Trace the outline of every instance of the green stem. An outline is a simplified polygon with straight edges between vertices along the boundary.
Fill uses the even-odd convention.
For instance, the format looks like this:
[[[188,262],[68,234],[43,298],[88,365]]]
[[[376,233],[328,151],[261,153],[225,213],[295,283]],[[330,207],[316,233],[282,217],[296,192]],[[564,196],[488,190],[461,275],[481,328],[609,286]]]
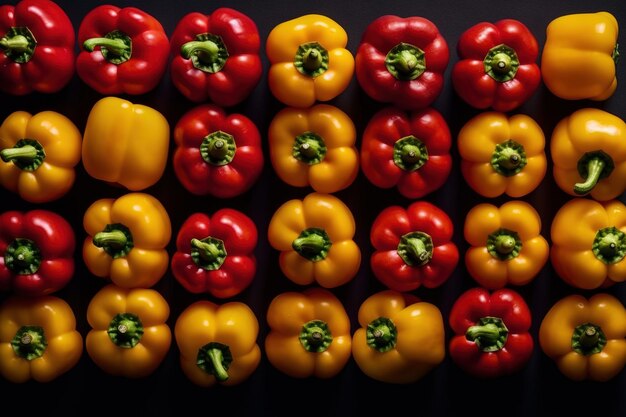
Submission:
[[[9,49],[18,53],[22,53],[28,50],[30,42],[24,35],[18,35],[11,38],[2,38],[0,41],[0,47],[5,50],[9,50]]]
[[[294,64],[296,68],[301,74],[314,78],[325,72],[328,68],[329,58],[328,51],[317,42],[310,42],[299,45],[298,49],[294,58]]]
[[[182,56],[188,59],[193,55],[198,55],[199,60],[205,63],[209,63],[214,62],[217,57],[219,52],[219,48],[217,44],[209,40],[204,41],[191,41],[184,44],[181,48],[181,52]]]
[[[47,346],[47,341],[45,337],[44,330],[41,326],[22,326],[16,333],[11,342],[14,353],[18,356],[29,361],[39,358],[44,354]]]
[[[33,55],[34,55],[37,42],[31,31],[26,27],[11,27],[1,39],[0,37],[0,47],[6,56],[15,62],[21,64],[29,62]]]
[[[599,353],[603,350],[607,342],[606,335],[600,327],[592,323],[585,323],[576,327],[572,335],[571,344],[573,350],[578,353],[584,355],[589,355]]]
[[[479,349],[485,352],[492,352],[497,351],[503,348],[508,337],[508,330],[501,318],[487,316],[479,319],[476,325],[469,327],[466,331],[466,339],[475,342]]]
[[[432,239],[428,234],[417,231],[408,233],[402,236],[398,245],[397,250],[398,255],[402,258],[405,263],[410,266],[422,266],[427,264],[432,259],[433,251],[433,244]]]
[[[304,69],[308,72],[313,72],[319,69],[323,63],[322,54],[318,50],[314,49],[309,49],[303,56],[303,65]]]
[[[486,247],[491,256],[497,259],[504,261],[512,259],[518,256],[522,247],[522,242],[517,232],[502,228],[495,231],[488,236],[486,244]]]
[[[527,158],[524,147],[520,144],[512,140],[507,140],[507,141],[497,144],[492,154],[490,162],[493,169],[500,174],[507,177],[515,175],[520,172],[527,165]]]
[[[600,229],[597,231],[592,246],[592,251],[597,259],[606,264],[614,264],[621,261],[626,255],[626,234],[620,230],[613,226]]]
[[[394,348],[397,342],[397,330],[395,325],[392,320],[386,317],[379,317],[369,323],[366,330],[366,340],[368,345],[372,348],[380,352],[386,352]]]
[[[139,342],[143,336],[144,330],[141,320],[137,315],[130,313],[120,313],[115,315],[111,321],[107,332],[111,340],[116,346],[127,349],[135,347]]]
[[[414,171],[422,167],[429,159],[428,151],[424,143],[414,136],[410,135],[397,140],[394,144],[394,155],[393,153],[394,164],[405,171]]]
[[[232,362],[233,358],[229,346],[216,342],[211,342],[199,348],[196,363],[200,369],[209,374],[214,375],[217,380],[221,382],[226,381],[229,377],[227,370]]]
[[[426,69],[425,54],[423,50],[413,45],[406,43],[401,43],[394,46],[387,54],[385,60],[385,64],[387,69],[396,79],[401,80],[408,81],[416,79],[424,73]]]
[[[606,165],[604,160],[600,159],[593,159],[588,162],[587,170],[588,174],[584,182],[580,183],[576,183],[574,186],[574,192],[577,194],[582,195],[586,194],[592,190],[599,180],[602,173]]]
[[[577,164],[577,169],[579,174],[584,180],[583,182],[575,184],[573,189],[576,194],[581,195],[589,193],[601,179],[608,177],[614,169],[614,162],[611,156],[600,150],[588,152],[582,155]]]
[[[204,161],[212,165],[221,166],[229,164],[234,158],[236,151],[236,144],[234,138],[231,134],[221,131],[215,131],[204,138],[200,146],[200,152]]]
[[[307,131],[297,136],[296,136],[292,150],[292,156],[296,159],[307,164],[312,165],[319,163],[323,160],[327,152],[327,148],[322,137],[311,131]]]
[[[132,235],[129,229],[121,224],[118,223],[114,224],[108,224],[103,231],[96,234],[92,238],[94,246],[102,248],[109,255],[114,258],[117,258],[125,256],[131,251],[134,246]]]
[[[190,243],[191,247],[191,256],[196,265],[206,270],[216,270],[221,267],[227,256],[226,248],[222,240],[210,236],[201,240],[199,239],[193,238]]]
[[[39,248],[34,241],[22,238],[16,238],[9,244],[5,250],[4,257],[4,264],[12,273],[19,275],[30,275],[36,273],[39,269],[42,260],[42,256]]]
[[[84,41],[83,46],[87,52],[91,52],[95,50],[95,48],[99,46],[103,57],[109,62],[116,65],[122,64],[130,59],[132,55],[132,39],[127,35],[117,30],[108,33],[103,37],[91,38]]]
[[[107,246],[119,248],[125,246],[127,242],[127,237],[122,231],[118,230],[114,230],[110,232],[100,232],[96,234],[93,238],[94,245],[98,247],[103,247]]]
[[[229,56],[226,46],[220,36],[207,33],[196,35],[195,40],[186,43],[181,46],[181,56],[186,59],[190,59],[195,68],[207,73],[216,73],[222,70]]]
[[[309,228],[302,231],[298,237],[292,243],[292,248],[299,254],[305,258],[314,262],[315,262],[325,259],[332,244],[325,230],[318,228]]]
[[[300,342],[304,349],[309,352],[320,353],[326,351],[332,342],[333,338],[327,323],[321,320],[311,320],[303,325],[299,337]]]
[[[25,138],[17,141],[12,148],[6,148],[0,151],[0,158],[6,163],[12,162],[17,167],[22,170],[29,171],[34,171],[38,169],[46,158],[46,154],[44,148],[37,140]]]
[[[33,146],[28,145],[18,148],[8,148],[0,151],[0,157],[4,162],[8,162],[19,159],[22,160],[31,161],[38,156],[38,150]]]
[[[506,45],[500,44],[490,49],[483,61],[485,73],[495,80],[502,83],[510,80],[514,78],[520,64],[516,51]]]

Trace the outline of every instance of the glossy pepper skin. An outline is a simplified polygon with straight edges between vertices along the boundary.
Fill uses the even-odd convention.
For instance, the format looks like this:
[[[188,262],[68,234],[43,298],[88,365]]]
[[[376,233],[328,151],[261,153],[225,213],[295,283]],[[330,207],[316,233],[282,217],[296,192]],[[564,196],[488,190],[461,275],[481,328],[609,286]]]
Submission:
[[[530,283],[539,273],[548,261],[550,248],[548,242],[541,234],[541,219],[538,213],[529,203],[519,200],[510,200],[499,206],[487,203],[482,203],[475,206],[467,213],[464,225],[464,238],[470,246],[465,253],[465,264],[468,272],[477,283],[488,289],[499,289],[509,285],[521,286]]]
[[[434,288],[442,285],[454,271],[459,261],[459,250],[452,240],[454,227],[450,217],[442,210],[428,201],[419,201],[411,204],[406,208],[399,206],[391,206],[384,209],[375,219],[370,232],[370,240],[375,249],[370,259],[370,266],[376,278],[390,289],[402,292],[412,291],[423,285],[428,288]]]
[[[363,373],[376,380],[387,383],[400,384],[412,383],[424,377],[445,359],[445,330],[441,311],[434,305],[420,300],[412,295],[390,290],[384,290],[369,296],[360,306],[358,312],[358,321],[360,326],[354,333],[352,343],[352,352],[354,360]]]
[[[173,85],[188,99],[197,103],[210,101],[220,106],[227,107],[239,104],[248,97],[260,81],[263,70],[260,55],[260,36],[255,22],[248,16],[232,8],[220,7],[208,15],[196,12],[185,15],[177,24],[171,37],[170,53],[171,57],[170,73]]]
[[[125,288],[151,287],[157,283],[165,273],[169,265],[169,256],[166,249],[171,237],[171,225],[169,215],[159,200],[149,194],[141,193],[128,193],[116,199],[105,198],[97,200],[88,207],[83,218],[83,226],[88,235],[84,240],[82,252],[84,262],[91,273],[99,277],[109,279],[116,285]]]
[[[480,378],[495,378],[516,373],[524,367],[532,355],[534,341],[529,331],[532,317],[528,306],[520,294],[510,289],[502,289],[491,292],[483,288],[476,287],[468,290],[455,301],[450,312],[449,323],[454,333],[449,343],[449,352],[452,359],[463,371]]]
[[[294,378],[307,378],[312,377],[326,379],[334,377],[343,370],[351,356],[350,320],[340,300],[328,290],[321,288],[310,288],[300,292],[287,292],[277,295],[270,304],[267,311],[267,319],[270,329],[265,340],[265,351],[270,362],[276,369]]]
[[[494,198],[505,194],[510,197],[517,198],[525,196],[535,190],[544,179],[547,169],[547,159],[545,151],[545,136],[540,126],[530,117],[524,114],[509,115],[500,112],[488,111],[474,116],[461,129],[458,135],[457,144],[461,160],[461,170],[467,183],[472,189],[483,197]]]
[[[224,109],[214,105],[208,104],[195,107],[185,113],[176,124],[174,131],[176,147],[173,158],[174,171],[181,184],[191,193],[197,195],[209,195],[220,198],[231,198],[242,194],[247,191],[256,183],[263,169],[264,159],[261,142],[261,135],[253,121],[241,114],[235,113],[228,114]]]
[[[78,31],[78,43],[82,47],[76,61],[76,67],[79,77],[91,88],[104,95],[115,95],[124,94],[137,95],[144,94],[154,89],[161,80],[168,64],[169,48],[169,39],[161,23],[151,15],[135,7],[121,8],[106,4],[94,8],[83,18]]]
[[[175,337],[180,353],[180,365],[187,378],[196,385],[204,387],[212,387],[216,385],[233,386],[244,382],[257,368],[261,359],[261,352],[257,342],[259,326],[255,314],[246,304],[239,302],[230,302],[220,305],[204,300],[193,303],[180,314],[175,323]]]
[[[554,216],[551,226],[551,233],[552,245],[550,255],[551,262],[558,275],[566,282],[574,287],[587,290],[610,286],[617,282],[622,282],[626,280],[626,261],[624,257],[626,253],[626,205],[617,199],[604,202],[600,202],[583,198],[574,198],[563,205]]]
[[[564,15],[556,18],[549,23],[546,30],[546,39],[543,49],[541,60],[541,71],[544,84],[557,97],[568,100],[576,100],[587,99],[599,101],[605,100],[612,96],[617,87],[616,66],[619,54],[617,42],[619,29],[617,20],[613,15],[604,11],[593,13],[579,13]]]
[[[171,345],[171,331],[166,322],[170,311],[167,301],[156,290],[140,288],[136,289],[126,289],[110,284],[97,292],[90,301],[87,310],[87,319],[91,328],[86,337],[85,344],[88,355],[100,369],[109,374],[129,378],[142,378],[151,375],[163,361]]]
[[[273,168],[281,180],[292,186],[299,187],[310,187],[321,193],[332,193],[345,189],[353,183],[359,171],[359,156],[356,146],[356,128],[348,115],[338,108],[327,104],[318,104],[306,109],[287,107],[278,112],[270,123],[268,135],[270,156]]]
[[[0,85],[0,91],[14,95],[25,95],[32,92],[49,93],[56,93],[68,84],[75,72],[75,54],[74,50],[75,32],[71,21],[62,8],[53,1],[45,0],[23,0],[14,5],[0,5],[0,77],[3,81]]]
[[[257,229],[251,218],[239,211],[228,208],[218,209],[212,216],[202,213],[194,213],[185,220],[178,233],[176,241],[176,251],[172,257],[171,268],[175,279],[190,293],[208,293],[215,297],[222,298],[232,297],[240,293],[250,285],[256,273],[256,260],[254,252],[258,241]]]
[[[90,111],[83,136],[82,157],[83,166],[89,175],[97,179],[120,186],[132,191],[141,191],[155,184],[163,175],[168,159],[170,130],[166,118],[158,111],[150,107],[133,103],[117,97],[106,97],[97,101]]]
[[[371,22],[364,32],[356,54],[356,76],[360,86],[368,96],[379,102],[392,104],[396,107],[406,110],[419,110],[430,106],[440,94],[444,85],[444,73],[449,62],[449,49],[446,41],[435,24],[431,21],[422,17],[414,16],[404,18],[396,15],[383,15]]]
[[[287,106],[304,108],[312,106],[317,101],[325,102],[333,99],[343,92],[349,84],[354,73],[354,57],[346,47],[348,38],[346,31],[338,23],[326,16],[317,14],[307,14],[280,23],[271,30],[267,37],[265,50],[270,64],[268,75],[269,88],[275,98]]]
[[[63,299],[49,295],[37,297],[22,297],[15,295],[4,300],[0,308],[0,375],[12,383],[23,383],[32,380],[43,383],[51,381],[72,369],[79,362],[83,349],[83,340],[81,335],[76,329],[76,320],[72,308]]]
[[[10,291],[21,296],[41,296],[53,293],[65,287],[73,277],[75,266],[74,259],[75,237],[70,223],[61,216],[53,212],[46,210],[37,209],[25,212],[15,211],[7,211],[0,214],[0,276],[0,291]]]
[[[0,183],[7,189],[17,194],[23,199],[32,203],[42,203],[57,200],[66,194],[73,186],[76,175],[75,169],[81,158],[82,135],[74,123],[62,114],[52,111],[43,111],[33,115],[24,111],[16,111],[7,116],[0,127]]]
[[[564,297],[552,306],[541,322],[539,333],[539,340],[542,351],[555,362],[559,370],[568,378],[575,381],[587,380],[605,382],[617,376],[626,364],[626,310],[621,301],[614,296],[606,293],[598,293],[588,298],[575,294]]]
[[[626,123],[617,116],[600,109],[590,108],[583,108],[562,119],[556,126],[553,131],[550,145],[553,162],[553,173],[555,181],[561,190],[573,196],[581,196],[588,195],[599,201],[606,201],[619,197],[626,189]]]
[[[309,194],[303,199],[292,199],[281,205],[273,214],[268,229],[268,239],[271,246],[280,252],[279,259],[280,268],[287,278],[299,285],[308,285],[314,282],[325,288],[335,288],[352,280],[358,272],[361,261],[361,252],[354,240],[355,228],[354,218],[349,208],[338,198],[332,195],[314,192]]]
[[[376,186],[384,189],[396,187],[399,193],[410,200],[423,197],[442,187],[449,177],[452,167],[452,158],[450,154],[451,142],[451,134],[447,123],[441,114],[434,107],[409,113],[394,107],[387,107],[378,111],[366,125],[361,142],[360,161],[363,173],[370,182]]]
[[[454,64],[451,76],[455,90],[460,97],[471,106],[478,109],[492,108],[495,112],[508,112],[517,108],[526,102],[535,92],[541,81],[541,73],[537,60],[539,53],[539,47],[536,39],[530,30],[520,21],[513,19],[503,19],[494,23],[481,22],[471,27],[461,34],[457,45],[458,61]]]

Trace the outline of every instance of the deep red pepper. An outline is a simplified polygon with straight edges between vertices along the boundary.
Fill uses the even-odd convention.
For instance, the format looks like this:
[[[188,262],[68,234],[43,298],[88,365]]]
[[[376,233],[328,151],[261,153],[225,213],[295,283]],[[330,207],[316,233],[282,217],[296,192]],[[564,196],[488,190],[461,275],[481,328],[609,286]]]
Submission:
[[[453,222],[440,208],[426,201],[419,201],[411,204],[406,209],[399,206],[390,206],[379,213],[372,226],[370,233],[370,240],[375,249],[370,260],[372,270],[377,279],[391,289],[402,292],[411,291],[423,285],[428,288],[434,288],[443,284],[450,276],[459,262],[459,250],[452,240],[453,232]]]
[[[465,292],[456,300],[450,312],[449,323],[455,335],[451,338],[449,349],[451,357],[460,368],[471,375],[483,378],[491,378],[511,374],[520,370],[529,360],[533,350],[534,341],[529,331],[531,324],[531,313],[521,294],[509,289],[500,289],[491,293],[484,288],[476,287]]]
[[[176,242],[177,250],[172,258],[171,264],[173,275],[182,286],[192,293],[208,293],[219,298],[232,297],[240,293],[250,285],[256,272],[256,261],[254,253],[258,237],[256,226],[252,220],[244,214],[234,209],[224,208],[217,211],[211,216],[201,213],[192,214],[181,226]]]
[[[424,196],[441,187],[448,179],[452,166],[452,158],[450,154],[451,142],[451,134],[445,119],[437,110],[430,108],[408,114],[401,110],[393,107],[388,107],[375,114],[365,128],[361,146],[361,164],[363,172],[370,182],[381,188],[390,188],[396,186],[399,192],[407,198],[416,199]]]
[[[26,212],[8,211],[0,214],[0,272],[0,291],[14,290],[15,294],[29,296],[39,296],[53,293],[65,287],[72,278],[74,271],[74,262],[75,236],[71,226],[62,216],[50,211],[38,209]]]
[[[146,93],[154,89],[163,77],[168,63],[169,41],[162,25],[157,19],[142,10],[132,7],[121,8],[110,5],[101,5],[91,10],[84,18],[79,26],[78,39],[81,49],[76,62],[78,75],[86,84],[103,95],[129,94],[137,95]]]
[[[473,107],[480,109],[492,108],[497,111],[507,112],[520,106],[530,98],[540,84],[541,76],[539,67],[536,63],[539,49],[536,39],[528,28],[522,23],[513,19],[504,19],[495,23],[481,22],[471,27],[461,35],[457,47],[459,59],[454,65],[452,71],[452,78],[454,89],[463,100]]]
[[[256,182],[263,168],[264,161],[260,133],[254,123],[242,114],[228,114],[218,106],[208,104],[195,107],[183,115],[176,125],[174,131],[174,138],[177,145],[173,158],[173,164],[176,176],[185,188],[190,192],[197,195],[210,195],[221,198],[230,198],[244,193]]]
[[[447,43],[435,24],[427,19],[415,16],[404,18],[393,15],[384,15],[371,22],[366,29],[357,50],[355,62],[356,77],[362,89],[374,100],[385,103],[392,103],[396,106],[408,110],[422,109],[431,105],[440,94],[444,85],[444,74],[449,61],[449,49]]]
[[[260,36],[255,22],[248,16],[234,9],[223,7],[215,10],[209,15],[194,12],[186,15],[178,22],[171,38],[171,78],[174,85],[185,97],[194,102],[204,102],[209,100],[220,106],[227,107],[238,104],[247,98],[260,81],[263,70],[260,55]]]
[[[46,0],[22,0],[14,6],[10,5],[0,5],[0,80],[0,91],[14,95],[22,95],[35,91],[43,93],[55,93],[68,84],[75,71],[75,55],[74,51],[75,33],[72,23],[62,8],[52,1]]]

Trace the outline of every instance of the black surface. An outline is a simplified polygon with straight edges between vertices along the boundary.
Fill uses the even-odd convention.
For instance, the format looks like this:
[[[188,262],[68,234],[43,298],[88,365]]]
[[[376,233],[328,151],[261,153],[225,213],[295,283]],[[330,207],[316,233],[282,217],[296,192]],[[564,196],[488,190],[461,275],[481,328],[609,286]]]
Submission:
[[[235,415],[393,415],[405,410],[409,414],[426,416],[480,414],[492,416],[579,415],[625,416],[626,412],[626,371],[607,383],[575,382],[566,379],[536,343],[529,365],[518,374],[495,380],[482,381],[461,372],[449,357],[422,380],[408,385],[383,384],[364,376],[352,359],[338,376],[329,380],[289,378],[278,371],[264,358],[252,376],[238,387],[203,389],[190,383],[179,368],[177,347],[174,341],[167,357],[155,374],[139,381],[109,376],[95,366],[85,351],[77,367],[47,385],[31,382],[19,385],[0,380],[1,415],[10,410],[79,414],[97,411],[138,415],[169,415],[194,410],[206,414],[229,412]],[[221,6],[233,7],[250,16],[257,23],[263,44],[270,30],[278,23],[308,13],[326,14],[345,27],[349,37],[348,48],[355,54],[361,35],[370,22],[382,14],[427,17],[437,25],[450,46],[451,57],[444,90],[433,106],[446,117],[454,138],[463,124],[480,111],[469,108],[454,93],[449,75],[456,59],[456,42],[463,31],[478,22],[514,18],[528,25],[542,47],[545,41],[545,28],[552,19],[564,14],[607,10],[614,14],[622,25],[626,25],[626,7],[622,1],[463,1],[441,0],[434,2],[396,1],[238,1],[220,2],[132,0],[111,4],[140,7],[160,20],[170,36],[179,18],[192,11],[208,13]],[[147,191],[161,200],[171,216],[174,235],[186,217],[196,211],[211,213],[221,207],[237,208],[252,217],[259,227],[258,274],[251,287],[233,299],[248,303],[259,318],[261,347],[268,330],[264,315],[272,298],[282,291],[303,289],[285,279],[278,266],[278,253],[269,246],[266,236],[267,225],[275,209],[290,198],[305,196],[311,189],[295,189],[281,182],[272,170],[265,145],[266,166],[257,184],[247,194],[228,200],[192,196],[176,180],[170,158],[164,177]],[[94,180],[78,166],[78,178],[71,192],[57,202],[33,205],[1,189],[0,209],[29,210],[39,206],[62,214],[72,223],[77,238],[76,273],[70,285],[56,294],[68,301],[74,310],[83,337],[89,330],[85,315],[90,298],[106,283],[88,273],[79,254],[83,238],[82,215],[89,205],[99,198],[120,196],[123,191]],[[387,205],[411,203],[395,190],[377,190],[361,173],[352,186],[336,194],[351,207],[357,223],[356,239],[362,250],[363,261],[358,276],[351,282],[333,291],[343,303],[352,320],[352,332],[356,331],[358,306],[370,295],[384,288],[369,270],[369,229],[376,215]],[[54,110],[69,116],[83,131],[90,108],[101,97],[75,76],[69,86],[55,95],[1,96],[0,109],[2,120],[12,112]],[[569,102],[556,98],[541,85],[530,101],[513,113],[525,113],[537,120],[548,138],[557,122],[577,109],[588,106],[601,108],[626,118],[626,88],[619,84],[616,93],[606,102]],[[425,198],[443,208],[455,222],[455,241],[463,254],[467,246],[462,237],[463,219],[468,210],[479,202],[503,203],[509,198],[484,199],[467,187],[460,173],[458,151],[453,147],[454,169],[444,187]],[[536,338],[541,320],[552,304],[565,295],[576,293],[590,295],[598,291],[581,291],[563,284],[548,263],[537,278],[527,286],[514,288],[523,295],[533,311],[532,335]],[[246,102],[230,110],[251,117],[265,137],[272,116],[283,107],[269,92],[266,81],[268,64],[263,51],[264,73],[261,83]],[[134,102],[149,105],[165,114],[172,128],[183,113],[195,106],[175,90],[167,75],[155,90],[147,95],[126,97]],[[475,286],[461,261],[452,277],[438,289],[420,288],[412,293],[440,307],[446,321],[453,302],[466,289]],[[545,178],[539,188],[524,198],[540,212],[543,222],[542,234],[549,240],[550,223],[557,209],[570,198],[554,184],[550,164]],[[371,116],[384,105],[369,100],[354,78],[347,91],[331,102],[353,117],[359,137]],[[154,287],[164,295],[171,306],[170,327],[190,303],[202,299],[220,300],[187,293],[169,273]],[[99,2],[66,0],[58,2],[66,11],[76,28],[87,12]],[[626,300],[626,283],[605,291]],[[626,80],[626,65],[618,64],[618,80]],[[173,238],[168,248],[171,256],[175,249]],[[447,338],[452,334],[446,323]]]

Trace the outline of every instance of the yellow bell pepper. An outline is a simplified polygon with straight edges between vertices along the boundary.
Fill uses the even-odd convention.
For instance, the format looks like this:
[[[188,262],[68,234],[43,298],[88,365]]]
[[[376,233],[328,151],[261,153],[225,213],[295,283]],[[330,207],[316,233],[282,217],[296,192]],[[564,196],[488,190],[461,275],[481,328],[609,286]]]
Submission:
[[[168,269],[169,257],[166,247],[171,239],[171,223],[165,208],[155,197],[145,193],[128,193],[116,199],[99,199],[86,210],[83,220],[84,228],[88,235],[84,241],[82,254],[85,264],[91,273],[99,277],[108,278],[115,284],[124,288],[151,287],[159,281]]]
[[[101,289],[91,300],[87,309],[87,319],[91,329],[86,337],[86,350],[96,365],[109,374],[131,378],[139,378],[148,376],[156,370],[167,354],[171,344],[171,331],[166,322],[170,312],[168,303],[157,291],[150,289],[126,289],[110,284]]]
[[[309,377],[330,378],[336,375],[344,368],[351,356],[350,320],[340,300],[328,290],[314,287],[300,292],[289,292],[281,293],[272,300],[267,312],[267,319],[270,329],[265,341],[265,349],[269,362],[280,371],[294,378],[305,378]]]
[[[335,21],[325,16],[317,14],[308,14],[278,24],[269,33],[266,43],[266,51],[269,62],[268,84],[273,95],[285,105],[296,107],[310,107],[317,101],[328,101],[336,97],[346,89],[352,78],[354,71],[354,57],[346,47],[348,38],[346,31]]]
[[[435,305],[421,301],[412,295],[390,290],[385,290],[368,297],[361,305],[358,312],[358,321],[361,327],[354,333],[352,345],[353,356],[359,368],[368,376],[379,381],[390,383],[405,384],[417,381],[442,362],[445,356],[445,335],[443,319],[440,311]]]
[[[541,71],[543,80],[547,88],[558,97],[569,100],[589,99],[598,101],[608,99],[617,88],[616,63],[619,55],[617,47],[618,29],[618,22],[612,14],[603,11],[594,13],[580,13],[561,16],[551,21],[547,26],[546,37],[541,60]]]
[[[359,171],[359,156],[355,145],[356,139],[356,128],[348,115],[336,107],[324,104],[318,104],[308,109],[286,108],[280,111],[271,122],[268,135],[271,161],[275,171],[282,180],[290,185],[298,187],[311,186],[316,192],[331,193],[345,189],[355,180]]]
[[[39,382],[49,382],[73,368],[78,362],[82,354],[83,347],[81,334],[76,330],[76,320],[71,307],[61,298],[49,296],[25,297],[13,296],[5,299],[0,309],[0,375],[13,383],[22,383],[32,379]]]
[[[545,175],[547,168],[547,160],[545,152],[545,139],[542,129],[532,118],[521,113],[511,116],[498,112],[483,112],[469,120],[461,129],[458,136],[458,147],[461,158],[461,169],[464,177],[470,187],[480,195],[491,198],[505,194],[511,197],[518,198],[528,194],[538,187]]]
[[[567,283],[577,288],[586,289],[593,289],[609,286],[617,282],[622,282],[626,280],[626,216],[626,205],[618,200],[599,202],[584,198],[575,198],[564,204],[556,213],[551,224],[551,262],[558,275]]]
[[[53,111],[44,111],[33,115],[23,111],[17,111],[10,114],[0,126],[0,183],[7,189],[20,195],[22,199],[34,203],[40,203],[56,200],[68,193],[75,181],[75,167],[80,162],[82,138],[81,133],[72,121],[63,115]]]
[[[604,201],[613,199],[621,195],[626,189],[626,123],[618,117],[603,110],[592,108],[585,108],[576,111],[559,122],[553,131],[551,141],[551,153],[553,161],[553,175],[558,186],[565,192],[571,195],[577,196],[590,194],[593,199]]]
[[[163,175],[168,158],[170,130],[166,118],[159,112],[151,107],[140,105],[115,97],[106,97],[99,100],[90,111],[83,138],[82,157],[84,167],[88,174],[97,179],[122,186],[131,191],[139,191],[154,185]]]
[[[608,381],[620,373],[626,363],[626,310],[621,302],[614,296],[604,293],[597,293],[589,299],[579,295],[568,295],[552,306],[542,321],[539,331],[539,342],[544,353],[555,361],[560,371],[567,377],[576,381],[588,380],[601,381]]]
[[[527,284],[535,278],[549,259],[549,245],[547,241],[541,234],[541,219],[538,213],[529,203],[518,200],[511,200],[498,207],[487,203],[482,203],[475,206],[467,213],[464,225],[464,237],[470,246],[465,253],[465,263],[469,274],[482,286],[489,289],[500,289],[509,284],[518,286]]]
[[[299,285],[307,285],[317,282],[321,287],[332,288],[345,284],[355,277],[359,269],[361,261],[361,251],[354,241],[355,227],[354,218],[349,208],[338,198],[333,195],[313,192],[307,195],[303,200],[293,199],[286,202],[276,210],[270,221],[268,229],[268,239],[271,246],[280,252],[279,259],[280,268],[287,278]]]
[[[219,384],[226,386],[232,386],[242,383],[254,372],[260,363],[261,353],[257,340],[259,328],[257,318],[248,306],[240,302],[230,302],[220,305],[203,300],[192,304],[181,313],[175,324],[175,337],[180,353],[180,362],[183,372],[194,384],[205,387],[209,387]]]

